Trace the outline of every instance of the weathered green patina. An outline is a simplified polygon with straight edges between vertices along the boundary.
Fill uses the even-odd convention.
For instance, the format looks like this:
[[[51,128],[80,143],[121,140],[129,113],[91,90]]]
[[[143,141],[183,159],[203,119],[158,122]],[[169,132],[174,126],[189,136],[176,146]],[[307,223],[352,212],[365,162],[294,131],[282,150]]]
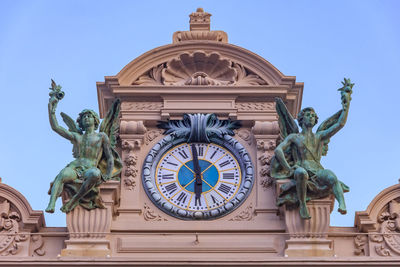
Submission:
[[[89,210],[96,208],[104,208],[99,192],[99,184],[110,179],[118,179],[120,173],[122,168],[122,164],[119,156],[115,149],[116,139],[116,135],[118,128],[118,119],[120,107],[120,103],[119,98],[114,102],[106,117],[101,124],[99,133],[95,131],[98,127],[100,123],[97,113],[92,110],[85,109],[80,113],[76,122],[64,113],[60,113],[69,130],[58,125],[55,113],[58,102],[64,97],[64,93],[59,86],[52,79],[52,84],[48,107],[50,124],[53,130],[63,137],[71,141],[73,145],[73,155],[76,159],[70,163],[59,173],[51,184],[49,192],[51,196],[46,212],[53,213],[55,208],[55,203],[58,197],[64,192],[66,197],[66,201],[61,210],[66,213],[71,212],[78,204]]]
[[[342,109],[326,120],[320,125],[314,134],[312,128],[318,123],[318,118],[313,108],[305,108],[300,111],[297,118],[301,131],[297,125],[281,99],[276,98],[276,109],[279,116],[279,123],[282,141],[275,150],[275,154],[271,161],[271,176],[276,179],[289,179],[291,180],[281,186],[281,192],[277,200],[277,206],[285,204],[290,208],[299,207],[300,216],[304,219],[311,219],[306,203],[309,199],[316,199],[326,197],[333,193],[339,204],[338,211],[342,214],[346,214],[346,207],[343,193],[349,191],[348,187],[337,179],[336,175],[332,171],[323,168],[320,162],[321,157],[327,153],[330,138],[340,130],[345,124],[347,119],[351,98],[353,84],[349,80],[344,78],[343,87],[338,90],[341,92],[341,99]]]

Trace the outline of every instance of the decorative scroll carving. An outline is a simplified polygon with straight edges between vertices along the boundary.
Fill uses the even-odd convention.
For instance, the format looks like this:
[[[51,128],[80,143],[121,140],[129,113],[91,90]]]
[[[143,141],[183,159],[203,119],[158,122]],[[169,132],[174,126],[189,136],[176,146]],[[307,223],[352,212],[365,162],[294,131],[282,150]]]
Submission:
[[[163,103],[161,102],[123,102],[122,105],[122,109],[125,110],[138,110],[142,111],[144,110],[148,111],[153,110],[158,110],[162,108],[163,107]]]
[[[276,146],[276,142],[273,140],[257,140],[257,148],[263,153],[258,158],[261,167],[260,170],[259,174],[261,179],[260,180],[260,185],[266,190],[273,185],[274,180],[270,175],[270,162],[274,152],[274,150]]]
[[[143,123],[143,121],[121,121],[120,126],[120,133],[123,134],[144,134],[147,130]]]
[[[240,111],[261,111],[274,110],[274,104],[270,102],[236,102],[236,108]]]
[[[137,163],[138,156],[134,153],[134,148],[138,148],[141,146],[141,142],[138,140],[130,141],[124,140],[122,143],[122,149],[127,150],[128,152],[124,159],[125,165],[124,176],[124,184],[127,189],[132,190],[135,188],[136,184],[136,179],[138,174]]]
[[[252,133],[248,130],[247,130],[243,129],[245,130],[240,130],[236,132],[237,136],[238,136],[242,139],[247,142],[248,145],[252,145],[253,141],[253,137]]]
[[[143,215],[145,220],[148,221],[166,221],[168,220],[164,218],[157,214],[155,214],[155,212],[151,210],[151,209],[145,202],[144,206],[144,210]]]
[[[41,235],[32,235],[31,239],[32,243],[33,253],[39,256],[44,256],[45,254],[45,250],[43,248],[44,243],[43,239]],[[35,255],[31,255],[33,256]]]
[[[18,253],[20,247],[20,243],[27,240],[28,236],[24,234],[19,233],[19,223],[18,223],[21,219],[19,213],[10,211],[10,203],[5,199],[0,205],[0,256],[14,255]]]
[[[375,245],[375,250],[377,254],[381,256],[385,256],[400,255],[400,204],[397,200],[393,200],[388,203],[386,207],[377,218],[377,222],[379,223],[378,233],[370,235],[370,241],[380,244]]]
[[[251,202],[250,205],[247,207],[241,212],[236,216],[229,220],[230,221],[250,221],[254,219],[254,212],[253,205]]]
[[[215,52],[208,54],[203,51],[197,51],[192,53],[183,53],[167,62],[159,65],[146,72],[135,81],[133,85],[171,85],[175,86],[194,85],[215,85],[219,86],[224,85],[240,86],[249,85],[263,85],[267,83],[258,76],[243,66],[237,63],[233,63],[228,59],[222,58],[219,54]]]
[[[162,131],[163,130],[151,130],[147,132],[146,131],[145,138],[145,144],[147,145],[157,138],[157,137],[161,135]]]
[[[354,239],[355,250],[354,253],[356,255],[364,256],[366,255],[365,246],[367,243],[368,239],[366,235],[357,235]]]
[[[256,135],[278,135],[280,130],[279,131],[279,127],[278,122],[274,121],[275,122],[270,122],[256,121],[254,126],[252,129],[253,134]]]

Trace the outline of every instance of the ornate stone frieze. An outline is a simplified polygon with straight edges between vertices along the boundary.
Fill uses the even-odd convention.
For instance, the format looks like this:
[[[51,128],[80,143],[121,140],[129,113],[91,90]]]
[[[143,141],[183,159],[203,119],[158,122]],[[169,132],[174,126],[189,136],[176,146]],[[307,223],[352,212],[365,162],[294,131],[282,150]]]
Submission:
[[[161,216],[157,214],[149,207],[147,203],[144,204],[144,208],[143,215],[145,220],[148,221],[167,221],[167,219],[166,219]]]
[[[226,85],[234,86],[257,85],[264,85],[266,82],[246,68],[240,64],[231,62],[229,59],[223,58],[218,53],[214,52],[209,54],[203,51],[197,51],[192,53],[183,53],[167,62],[154,67],[138,78],[132,85],[166,85],[173,86],[196,85],[212,85],[217,86]]]
[[[21,243],[28,239],[28,235],[20,233],[19,228],[19,222],[21,219],[20,215],[16,212],[10,210],[10,203],[5,199],[0,205],[0,255],[3,256],[14,255],[18,253],[20,248]]]
[[[236,102],[236,108],[240,111],[271,111],[275,109],[274,104],[275,103],[267,102]]]
[[[249,206],[248,206],[236,216],[229,220],[232,221],[250,221],[254,219],[254,210],[253,205],[251,202]]]
[[[379,225],[378,232],[370,235],[370,241],[372,242],[376,252],[380,256],[390,256],[394,255],[399,256],[400,254],[400,206],[399,199],[396,199],[389,202],[385,208],[380,214],[377,219]]]
[[[163,107],[163,103],[161,102],[123,102],[122,105],[122,110],[130,110],[132,111],[137,110],[142,111],[159,110]]]

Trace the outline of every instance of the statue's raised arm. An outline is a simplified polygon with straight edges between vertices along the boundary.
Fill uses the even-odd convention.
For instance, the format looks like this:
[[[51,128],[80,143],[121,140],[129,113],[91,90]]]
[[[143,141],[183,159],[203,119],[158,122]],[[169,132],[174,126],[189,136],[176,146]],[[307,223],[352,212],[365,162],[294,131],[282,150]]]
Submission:
[[[316,134],[323,140],[328,139],[338,132],[345,124],[347,120],[349,109],[351,98],[352,90],[354,83],[352,84],[349,79],[344,78],[344,81],[342,81],[342,87],[337,90],[341,92],[341,99],[342,109],[324,121],[318,128]]]
[[[49,119],[51,127],[53,130],[65,138],[71,141],[75,140],[74,139],[74,134],[70,131],[60,126],[59,126],[55,113],[58,102],[64,97],[64,93],[65,92],[61,91],[61,86],[56,84],[54,80],[50,80],[52,81],[51,86],[49,89],[51,90],[49,94],[50,98],[49,99],[48,107]]]

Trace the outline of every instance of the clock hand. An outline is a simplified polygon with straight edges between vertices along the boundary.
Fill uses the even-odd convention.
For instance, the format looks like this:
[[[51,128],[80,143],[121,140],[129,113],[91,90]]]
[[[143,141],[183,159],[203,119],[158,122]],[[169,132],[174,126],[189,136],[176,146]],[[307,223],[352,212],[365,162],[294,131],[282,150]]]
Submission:
[[[192,154],[194,169],[195,176],[196,180],[194,184],[195,198],[195,204],[196,206],[198,201],[200,206],[201,204],[200,199],[202,191],[202,187],[201,170],[197,154],[197,150],[195,144],[192,144],[191,146]]]

